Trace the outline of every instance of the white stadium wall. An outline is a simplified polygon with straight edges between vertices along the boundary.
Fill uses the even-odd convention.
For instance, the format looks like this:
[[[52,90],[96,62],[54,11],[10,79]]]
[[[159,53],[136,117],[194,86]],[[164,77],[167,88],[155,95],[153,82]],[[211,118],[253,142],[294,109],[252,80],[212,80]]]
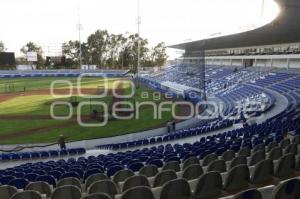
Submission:
[[[17,65],[16,68],[18,70],[36,70],[36,65]]]
[[[242,60],[232,60],[232,65],[235,66],[242,66]]]
[[[285,59],[277,59],[279,60],[274,60],[273,63],[273,67],[282,68],[288,68],[288,61]]]
[[[300,68],[300,59],[296,59],[294,60],[290,60],[289,67],[290,68]]]

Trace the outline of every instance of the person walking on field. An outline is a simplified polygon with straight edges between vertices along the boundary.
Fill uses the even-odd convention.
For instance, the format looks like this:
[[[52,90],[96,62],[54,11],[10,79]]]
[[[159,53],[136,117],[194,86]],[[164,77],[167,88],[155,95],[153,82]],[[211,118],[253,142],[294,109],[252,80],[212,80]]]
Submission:
[[[171,133],[171,122],[169,122],[171,121],[167,122],[167,133]]]
[[[68,137],[63,136],[65,135],[60,135],[59,139],[58,140],[58,145],[60,146],[61,150],[66,150],[66,139],[68,139]]]
[[[172,131],[175,132],[176,132],[176,123],[174,119],[172,122]]]

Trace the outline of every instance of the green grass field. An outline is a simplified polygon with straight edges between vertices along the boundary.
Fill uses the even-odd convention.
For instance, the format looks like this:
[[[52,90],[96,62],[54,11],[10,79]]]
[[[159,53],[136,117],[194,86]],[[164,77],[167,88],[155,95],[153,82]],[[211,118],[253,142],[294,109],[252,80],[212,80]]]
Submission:
[[[51,83],[55,80],[66,80],[72,83],[73,88],[77,88],[77,78],[17,78],[15,79],[0,79],[0,140],[0,144],[18,144],[41,143],[46,143],[55,142],[61,133],[69,137],[69,141],[75,141],[116,136],[154,128],[162,126],[171,119],[171,112],[163,112],[162,119],[153,119],[153,107],[149,106],[145,106],[139,110],[140,115],[139,119],[115,120],[109,121],[108,124],[102,127],[83,127],[78,124],[76,118],[78,107],[72,107],[74,117],[67,120],[55,120],[50,117],[50,107],[53,102],[70,102],[72,98],[64,96],[52,97],[49,90]],[[141,87],[136,89],[134,97],[127,99],[121,101],[134,102],[139,103],[149,101],[157,103],[164,101],[164,99],[154,99],[152,96],[154,91],[145,88]],[[80,86],[84,89],[93,89],[96,91],[104,87],[104,80],[100,78],[88,77],[82,79]],[[77,92],[72,95],[76,96],[78,101],[88,103],[97,101],[103,102],[109,105],[113,100],[111,93],[105,97],[97,99],[90,99],[89,95],[85,93],[85,97],[79,97]],[[99,112],[103,111],[102,107],[98,107],[94,105],[87,105],[82,107],[81,115],[90,118],[91,112],[96,108]],[[63,104],[54,108],[55,115],[60,116],[64,116],[68,115],[69,108]],[[118,89],[122,87],[124,95],[130,93],[131,89],[129,83],[123,83]],[[115,87],[114,83],[118,79],[109,79],[106,86],[109,90]],[[69,85],[63,84],[57,84],[55,87],[56,91],[63,89],[67,89]],[[8,85],[13,88],[10,93],[6,93]],[[90,119],[86,123],[97,123],[98,121]],[[13,95],[6,99],[1,101],[4,95]],[[143,97],[146,91],[149,97],[147,98]]]
[[[74,87],[78,86],[77,85],[78,80],[77,78],[69,77],[53,77],[37,78],[33,77],[35,78],[20,78],[0,79],[0,93],[3,93],[5,90],[5,86],[10,85],[8,84],[13,84],[14,86],[15,91],[23,91],[25,86],[26,87],[26,91],[37,90],[46,89],[50,89],[51,85],[52,82],[56,80],[62,80],[71,82]],[[83,77],[80,82],[80,86],[84,88],[96,88],[100,86],[103,86],[105,81],[101,78],[85,77]],[[107,80],[108,86],[108,88],[111,88],[115,79],[111,78]],[[54,87],[57,88],[66,88],[69,86],[66,84],[58,84]]]

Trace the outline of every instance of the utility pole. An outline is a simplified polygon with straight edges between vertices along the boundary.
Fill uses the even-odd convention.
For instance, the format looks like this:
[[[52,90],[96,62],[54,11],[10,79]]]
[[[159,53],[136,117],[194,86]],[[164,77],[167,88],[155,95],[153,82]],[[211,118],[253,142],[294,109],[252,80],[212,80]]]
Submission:
[[[81,36],[82,24],[80,22],[80,8],[78,8],[78,22],[77,26],[78,30],[79,42],[79,58],[80,70],[82,67],[82,51],[81,40]]]
[[[263,25],[264,19],[265,5],[265,0],[262,0],[261,11],[261,17],[260,21],[261,25]]]
[[[140,30],[141,21],[140,10],[140,0],[138,0],[138,9],[137,13],[138,15],[137,19],[138,31],[138,47],[137,51],[138,49],[137,56],[137,65],[135,71],[135,80],[136,88],[139,88],[139,81],[138,76],[140,68],[140,61],[141,47]]]
[[[138,16],[137,20],[138,28],[138,55],[137,62],[136,75],[138,76],[139,71],[140,67],[140,57],[141,51],[140,53],[141,48],[140,50],[141,46],[140,33],[141,18],[140,13],[140,0],[138,0]]]

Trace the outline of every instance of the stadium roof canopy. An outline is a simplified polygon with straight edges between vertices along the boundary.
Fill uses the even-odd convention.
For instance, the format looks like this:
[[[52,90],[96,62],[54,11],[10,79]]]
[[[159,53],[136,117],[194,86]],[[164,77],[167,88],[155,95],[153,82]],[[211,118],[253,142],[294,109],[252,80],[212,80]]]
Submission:
[[[212,38],[196,41],[169,46],[171,48],[181,49],[189,51],[205,50],[209,50],[229,48],[236,48],[243,47],[258,46],[280,44],[289,43],[300,42],[300,0],[275,0],[278,4],[280,8],[280,12],[276,19],[275,19],[270,23],[259,28],[249,31],[231,35]]]

